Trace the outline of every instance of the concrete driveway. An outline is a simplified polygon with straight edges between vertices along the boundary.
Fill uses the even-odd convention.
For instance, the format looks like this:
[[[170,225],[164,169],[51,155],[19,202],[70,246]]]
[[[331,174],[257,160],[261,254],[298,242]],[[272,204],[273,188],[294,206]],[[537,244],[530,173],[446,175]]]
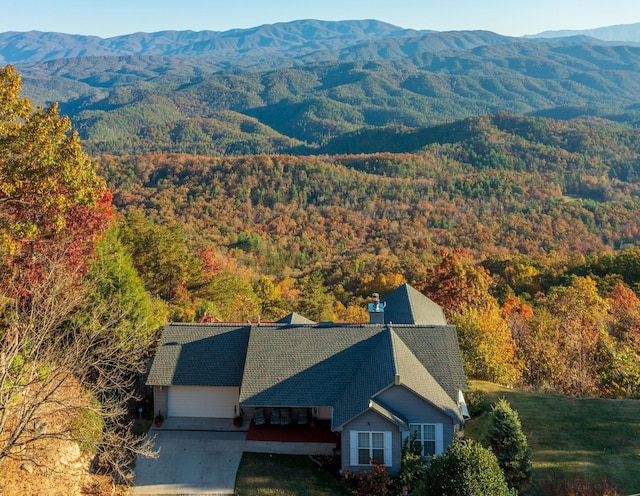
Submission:
[[[155,459],[139,457],[135,469],[136,476],[132,494],[177,495],[188,494],[233,495],[237,471],[245,444],[246,432],[220,432],[165,430],[151,430],[150,435],[155,435],[155,447],[160,450],[159,457]]]

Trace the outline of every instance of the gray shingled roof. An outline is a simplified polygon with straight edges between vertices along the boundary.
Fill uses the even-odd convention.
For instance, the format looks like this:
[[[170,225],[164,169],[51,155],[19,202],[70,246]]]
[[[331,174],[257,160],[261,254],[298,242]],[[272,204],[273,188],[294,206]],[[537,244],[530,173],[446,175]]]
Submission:
[[[382,327],[365,325],[340,326],[334,325],[292,326],[267,324],[254,327],[249,342],[240,398],[241,404],[248,406],[333,406],[337,402],[351,378],[359,371],[377,345]]]
[[[465,390],[467,386],[455,326],[421,326],[395,325],[391,326],[395,332],[423,366],[443,388],[451,398],[457,398],[457,390]]]
[[[424,366],[393,329],[390,329],[391,338],[395,357],[397,380],[396,381],[405,386],[419,395],[450,416],[462,423],[463,419],[456,402],[453,400],[458,396],[450,396]]]
[[[369,408],[370,399],[393,383],[396,370],[390,336],[384,326],[368,326],[378,337],[376,346],[371,349],[354,375],[349,378],[338,401],[334,404],[334,408],[332,421],[334,429],[339,428],[345,423]]]
[[[230,324],[179,324],[173,323],[165,326],[162,335],[161,342],[155,355],[147,381],[148,385],[240,386],[241,385],[250,330],[250,326],[242,326]]]
[[[385,305],[384,309],[385,323],[421,325],[447,325],[445,317],[441,307],[408,284],[404,284],[386,296],[382,301]]]
[[[338,428],[370,407],[370,400],[393,383],[399,374],[401,383],[457,420],[462,421],[455,402],[458,389],[465,389],[464,378],[457,342],[454,358],[448,355],[450,338],[456,339],[454,327],[358,325],[322,325],[289,327],[283,325],[267,324],[253,327],[249,342],[246,365],[241,388],[240,403],[246,406],[330,406],[334,408],[333,427]],[[453,372],[455,378],[445,381],[451,391],[451,395],[417,357],[416,352],[436,369],[440,375]],[[416,348],[414,353],[400,336],[405,336]]]
[[[333,427],[339,429],[346,422],[370,408],[393,420],[399,416],[374,399],[377,394],[394,384],[397,376],[401,384],[458,420],[460,414],[455,403],[458,390],[467,389],[455,328],[447,325],[399,325],[391,313],[394,325],[356,324],[311,324],[298,322],[293,313],[285,323],[244,325],[240,324],[170,324],[166,326],[147,381],[148,385],[163,385],[240,386],[240,403],[247,406],[333,406]],[[396,306],[396,315],[406,315],[408,319],[438,321],[441,311],[435,304],[406,284],[390,295],[385,312]],[[426,305],[428,310],[417,310],[411,305]],[[439,313],[430,306],[436,306]]]

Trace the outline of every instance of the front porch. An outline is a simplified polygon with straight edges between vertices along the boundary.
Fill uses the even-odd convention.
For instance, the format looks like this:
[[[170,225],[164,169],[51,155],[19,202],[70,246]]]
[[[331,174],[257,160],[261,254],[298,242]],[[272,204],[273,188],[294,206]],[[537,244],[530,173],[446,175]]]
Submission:
[[[329,421],[317,421],[314,426],[292,423],[288,425],[272,425],[268,424],[256,426],[253,420],[245,420],[240,428],[235,426],[232,419],[201,418],[195,417],[170,417],[165,419],[161,427],[152,426],[151,430],[176,431],[246,432],[246,442],[243,451],[259,453],[290,454],[297,455],[333,455],[336,449],[340,449],[340,435],[331,431]]]
[[[333,455],[335,451],[340,449],[340,434],[331,431],[329,422],[316,422],[314,427],[308,425],[299,425],[294,423],[287,425],[256,425],[252,420],[249,425],[246,440],[245,451],[260,453],[295,454],[324,455]]]

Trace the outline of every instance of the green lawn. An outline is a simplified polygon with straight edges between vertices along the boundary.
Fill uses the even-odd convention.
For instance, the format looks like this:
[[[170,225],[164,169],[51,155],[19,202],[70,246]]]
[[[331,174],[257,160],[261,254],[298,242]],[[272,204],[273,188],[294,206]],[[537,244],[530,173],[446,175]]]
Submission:
[[[279,455],[244,453],[239,468],[236,483],[235,496],[345,496],[349,494],[340,483],[330,474],[305,456]]]
[[[589,479],[606,477],[626,494],[640,493],[640,400],[614,400],[573,398],[559,395],[533,393],[504,388],[494,384],[478,381],[471,381],[471,389],[480,389],[491,404],[503,396],[519,414],[523,428],[533,453],[533,485],[528,494],[535,496],[541,494],[539,483],[553,474],[579,472]],[[468,423],[465,429],[466,435],[481,441],[486,415]]]

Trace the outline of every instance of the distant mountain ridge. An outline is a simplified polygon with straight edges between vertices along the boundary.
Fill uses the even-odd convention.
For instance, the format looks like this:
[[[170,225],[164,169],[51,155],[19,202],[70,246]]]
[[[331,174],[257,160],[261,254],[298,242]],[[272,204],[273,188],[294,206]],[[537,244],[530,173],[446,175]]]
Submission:
[[[51,61],[24,69],[25,92],[39,102],[59,101],[61,111],[70,117],[91,153],[142,153],[155,150],[220,155],[263,153],[349,153],[383,151],[412,151],[422,147],[422,139],[408,128],[418,129],[475,115],[504,111],[564,118],[595,116],[633,123],[640,121],[640,47],[598,46],[583,43],[527,42],[521,40],[517,43],[479,46],[471,49],[425,52],[391,60],[365,60],[313,63],[295,67],[267,70],[219,71],[206,60],[171,57],[92,57]]]
[[[631,42],[640,43],[640,21],[639,23],[610,26],[592,29],[578,30],[566,30],[546,31],[538,34],[525,36],[528,38],[559,38],[564,37],[587,36],[606,41]]]
[[[323,21],[319,20],[300,20],[225,31],[162,31],[151,33],[135,33],[108,38],[40,31],[0,33],[0,64],[25,65],[60,59],[102,56],[173,56],[193,58],[205,58],[221,64],[222,68],[249,67],[267,61],[278,61],[281,66],[284,60],[303,62],[328,60],[359,60],[365,53],[369,59],[374,51],[380,52],[375,58],[386,59],[412,55],[424,51],[439,51],[449,49],[466,49],[482,45],[504,44],[536,38],[547,38],[584,37],[588,36],[602,40],[622,40],[632,44],[640,43],[640,24],[615,26],[583,31],[548,32],[526,38],[514,38],[482,30],[443,32],[407,29],[376,20]]]
[[[370,40],[411,37],[430,32],[402,28],[376,20],[340,21],[305,20],[265,25],[247,29],[235,29],[223,32],[213,31],[163,31],[151,33],[136,33],[103,39],[98,37],[34,31],[0,33],[0,64],[25,64],[72,57],[145,55],[154,56],[181,56],[200,57],[219,53],[226,54],[230,52],[245,53],[249,51],[300,51],[305,52],[341,49]]]

